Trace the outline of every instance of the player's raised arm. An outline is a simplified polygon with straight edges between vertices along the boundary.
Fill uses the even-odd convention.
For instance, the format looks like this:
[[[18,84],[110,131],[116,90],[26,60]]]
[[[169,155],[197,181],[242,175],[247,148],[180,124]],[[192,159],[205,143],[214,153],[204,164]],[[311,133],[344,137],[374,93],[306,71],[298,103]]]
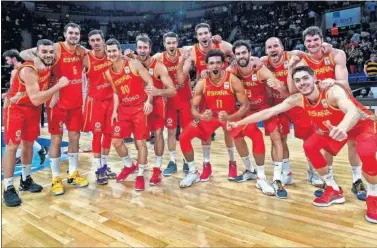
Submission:
[[[247,97],[245,93],[245,90],[242,83],[236,76],[232,75],[231,78],[231,83],[232,87],[237,99],[240,104],[240,107],[237,112],[236,112],[228,117],[228,121],[232,121],[244,117],[247,112],[249,108],[249,102]]]
[[[182,84],[183,85],[186,78],[188,77],[189,73],[192,63],[192,61],[194,61],[194,51],[193,49],[185,52],[180,56],[177,71],[177,80],[178,84]]]
[[[266,80],[269,87],[274,89],[280,92],[280,94],[284,96],[288,96],[290,95],[288,89],[289,88],[285,86],[284,83],[277,79],[269,69],[265,66],[264,66],[259,70],[259,74],[262,80]]]
[[[194,94],[192,99],[191,112],[194,119],[198,119],[201,120],[205,119],[203,115],[199,113],[198,108],[203,98],[204,84],[205,80],[199,80],[196,85],[194,89]]]

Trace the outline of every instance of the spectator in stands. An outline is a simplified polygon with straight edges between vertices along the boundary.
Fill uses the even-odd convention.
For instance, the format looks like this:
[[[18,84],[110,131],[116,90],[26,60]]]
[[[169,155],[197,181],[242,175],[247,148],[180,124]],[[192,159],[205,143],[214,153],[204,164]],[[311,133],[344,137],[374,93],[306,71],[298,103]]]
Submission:
[[[376,21],[376,2],[372,1],[368,1],[367,3],[368,9],[369,7],[370,18],[370,22],[372,22]]]
[[[370,56],[370,60],[366,61],[364,65],[364,73],[368,76],[368,80],[371,81],[375,81],[376,79],[377,73],[377,69],[376,54],[371,54]]]
[[[360,95],[356,96],[356,99],[367,98],[367,94],[368,96],[367,91],[365,88],[362,88],[360,92]]]
[[[334,38],[339,36],[339,30],[337,26],[336,27],[336,23],[333,23],[333,25],[331,29],[331,35],[333,38],[334,40]]]

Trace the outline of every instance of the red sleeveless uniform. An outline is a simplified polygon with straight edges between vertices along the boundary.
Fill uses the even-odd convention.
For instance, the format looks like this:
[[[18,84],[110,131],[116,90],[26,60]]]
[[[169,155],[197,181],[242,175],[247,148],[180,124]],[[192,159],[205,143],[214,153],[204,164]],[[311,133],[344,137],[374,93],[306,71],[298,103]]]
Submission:
[[[40,135],[40,128],[41,106],[35,106],[31,101],[27,93],[25,84],[19,75],[21,69],[28,67],[34,69],[38,74],[38,78],[39,90],[42,91],[47,89],[51,78],[51,72],[49,68],[47,68],[39,73],[33,62],[27,61],[22,64],[16,71],[15,75],[11,83],[11,86],[4,103],[4,130],[5,142],[7,145],[10,139],[13,144],[20,144],[21,139],[32,143]]]
[[[117,112],[118,114],[118,122],[115,122],[113,126],[113,138],[128,138],[133,131],[136,140],[141,140],[149,137],[149,133],[147,125],[147,118],[144,113],[144,104],[147,99],[147,95],[144,89],[144,82],[140,76],[136,74],[130,62],[125,60],[123,63],[123,68],[121,72],[115,72],[110,68],[106,73],[111,79],[111,83],[119,99],[119,104]]]
[[[315,75],[318,80],[323,80],[328,78],[335,79],[335,63],[332,55],[330,54],[326,56],[325,56],[319,61],[315,61],[308,56],[310,55],[305,55],[303,58],[304,63],[314,71]]]
[[[165,122],[166,106],[166,99],[163,97],[159,96],[155,97],[153,97],[153,109],[152,113],[148,115],[148,126],[151,131],[155,131],[159,129],[163,129],[164,127]],[[153,58],[152,58],[152,60],[151,64],[147,67],[146,68],[151,77],[152,77],[154,86],[158,89],[163,89],[164,87],[163,83],[160,78],[156,75],[156,65],[161,62],[157,61],[157,59]]]
[[[56,106],[53,106],[51,101],[47,102],[48,128],[51,134],[63,134],[63,125],[64,123],[69,131],[78,132],[82,129],[82,122],[83,88],[83,58],[76,49],[75,51],[70,51],[65,46],[63,42],[59,42],[58,45],[60,48],[60,56],[53,66],[53,76],[55,83],[63,76],[69,80],[69,85],[61,89],[58,94]]]
[[[180,126],[183,128],[189,124],[192,120],[190,99],[192,98],[190,82],[190,77],[188,76],[184,82],[184,86],[182,87],[178,84],[177,77],[177,70],[179,58],[182,54],[181,49],[177,49],[177,56],[174,61],[170,59],[166,51],[162,52],[162,62],[166,67],[175,87],[176,87],[177,93],[176,95],[167,99],[167,103],[165,123],[165,127],[169,129],[175,129],[177,126],[178,118],[179,116]]]
[[[110,68],[111,63],[105,55],[103,58],[96,58],[91,51],[87,54],[88,64],[88,68],[86,72],[86,75],[88,83],[88,92],[85,101],[84,111],[83,116],[83,124],[82,131],[87,132],[91,131],[94,133],[101,133],[103,132],[109,134],[111,133],[111,117],[113,106],[113,90],[110,83],[105,77],[104,72]]]
[[[291,122],[294,124],[295,137],[302,139],[306,139],[311,135],[313,130],[310,119],[306,112],[300,107],[296,107],[286,112],[282,113],[278,115],[280,124],[280,128],[281,134],[285,135],[289,134]],[[288,52],[284,51],[283,53],[282,60],[277,64],[272,63],[269,57],[265,64],[269,70],[273,73],[275,77],[283,83],[287,88],[287,80],[288,70],[289,56]],[[282,96],[279,91],[271,88],[273,100],[274,105],[278,104],[282,102],[286,99],[286,96]]]

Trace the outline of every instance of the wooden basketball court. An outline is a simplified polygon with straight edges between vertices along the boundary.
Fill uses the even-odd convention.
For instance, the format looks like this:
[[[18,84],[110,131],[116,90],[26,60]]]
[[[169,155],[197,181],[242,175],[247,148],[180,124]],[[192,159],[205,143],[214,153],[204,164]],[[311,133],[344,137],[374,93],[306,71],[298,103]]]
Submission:
[[[116,183],[114,179],[106,186],[97,186],[91,160],[91,153],[79,154],[80,170],[89,180],[90,184],[87,188],[78,189],[65,183],[65,195],[55,197],[50,195],[51,172],[49,168],[34,174],[33,179],[44,186],[44,190],[40,194],[21,193],[22,205],[16,208],[9,208],[2,204],[2,246],[7,247],[196,247],[305,247],[309,246],[324,247],[377,247],[377,225],[370,224],[364,218],[367,203],[357,200],[351,191],[352,175],[345,148],[335,159],[334,168],[337,183],[344,188],[346,203],[328,208],[319,208],[312,205],[314,188],[306,180],[307,163],[302,150],[300,140],[289,138],[292,170],[294,174],[294,185],[287,186],[288,198],[284,200],[263,195],[255,186],[255,181],[240,183],[227,181],[228,165],[228,157],[224,144],[222,131],[218,130],[216,140],[212,145],[211,160],[213,167],[213,176],[209,182],[194,184],[191,188],[179,189],[179,181],[183,178],[181,152],[177,149],[177,157],[179,172],[172,177],[164,178],[161,185],[153,187],[148,186],[153,164],[150,164],[146,173],[146,190],[142,193],[133,191],[135,174],[124,183]],[[110,165],[114,171],[119,172],[123,165],[113,148],[110,155]],[[196,162],[200,165],[202,161],[200,141],[195,139]],[[268,151],[266,163],[266,174],[271,181],[273,168]],[[61,170],[61,175],[66,178],[65,172],[68,167],[68,161],[64,161]],[[136,151],[133,144],[127,144],[132,157],[136,157]],[[154,162],[153,146],[149,145],[149,161]],[[240,174],[244,169],[241,159],[237,156],[238,170]],[[163,168],[165,168],[169,158],[166,147]],[[82,137],[81,145],[89,144],[89,137]],[[270,151],[270,141],[266,139],[267,150]],[[43,130],[43,137],[48,137],[46,130]]]

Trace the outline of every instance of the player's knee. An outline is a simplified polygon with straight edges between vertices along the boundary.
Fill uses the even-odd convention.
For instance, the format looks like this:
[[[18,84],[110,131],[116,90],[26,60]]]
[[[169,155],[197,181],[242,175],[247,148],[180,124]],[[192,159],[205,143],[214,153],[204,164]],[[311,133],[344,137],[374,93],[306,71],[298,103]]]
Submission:
[[[280,134],[276,128],[271,134],[270,132],[270,138],[273,144],[276,145],[282,145],[282,139]]]
[[[80,137],[80,133],[78,132],[70,132],[68,133],[69,141],[72,142],[78,142]]]
[[[19,144],[14,144],[10,141],[9,141],[6,147],[6,149],[9,151],[7,152],[16,153],[19,146]]]
[[[58,134],[60,135],[52,135],[51,137],[51,141],[52,145],[60,145],[60,144],[62,140],[62,135]]]
[[[124,144],[122,139],[112,139],[112,146],[113,144],[114,148],[118,148],[122,146]]]
[[[176,128],[172,129],[168,129],[168,137],[175,137],[176,133]]]

